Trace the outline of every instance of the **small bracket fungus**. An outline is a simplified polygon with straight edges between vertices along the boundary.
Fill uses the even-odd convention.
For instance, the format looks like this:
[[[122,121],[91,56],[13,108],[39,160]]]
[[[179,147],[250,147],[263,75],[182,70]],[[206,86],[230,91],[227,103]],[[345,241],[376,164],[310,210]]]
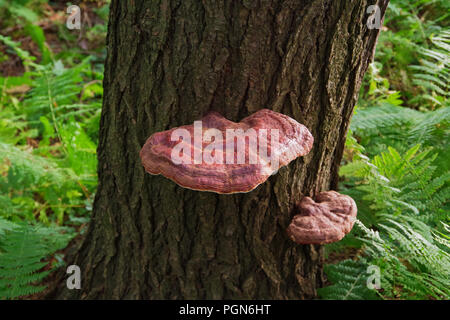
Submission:
[[[325,244],[339,241],[348,233],[350,232],[354,224],[357,213],[357,208],[356,204],[352,198],[334,191],[322,192],[316,196],[315,201],[309,197],[304,197],[297,205],[297,209],[300,214],[294,216],[287,230],[289,237],[295,242],[301,244]]]
[[[161,174],[183,187],[195,190],[208,191],[224,194],[244,192],[249,192],[265,181],[281,167],[286,165],[296,158],[308,154],[313,144],[313,137],[307,128],[288,116],[266,109],[262,109],[237,123],[228,120],[216,112],[212,112],[193,124],[155,133],[148,138],[140,153],[141,160],[146,171],[151,174]]]

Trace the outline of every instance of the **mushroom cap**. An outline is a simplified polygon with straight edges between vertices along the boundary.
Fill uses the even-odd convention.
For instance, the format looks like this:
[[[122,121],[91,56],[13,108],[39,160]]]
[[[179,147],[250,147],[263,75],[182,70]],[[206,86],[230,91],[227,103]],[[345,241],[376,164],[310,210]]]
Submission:
[[[352,198],[346,195],[342,195],[335,191],[326,191],[321,193],[316,196],[315,201],[309,197],[304,197],[297,205],[296,211],[300,213],[294,216],[287,230],[289,237],[295,242],[301,244],[325,244],[340,241],[346,234],[350,232],[356,219],[357,212],[357,208],[356,204]]]
[[[223,163],[215,163],[207,164],[203,160],[201,164],[189,163],[174,164],[171,157],[173,148],[181,142],[187,150],[190,150],[191,158],[197,147],[194,142],[194,125],[187,125],[160,132],[155,133],[148,138],[140,153],[143,166],[147,172],[154,175],[161,174],[183,187],[195,190],[216,192],[222,194],[249,192],[265,181],[280,168],[300,156],[306,155],[311,150],[313,143],[313,137],[307,128],[290,117],[267,109],[262,109],[237,123],[228,120],[216,112],[211,112],[201,119],[202,123],[202,137],[207,129],[217,129],[223,136],[213,143],[223,144],[223,153],[213,154],[223,159]],[[267,155],[276,155],[279,162],[273,163],[249,147],[250,139],[243,137],[245,144],[245,162],[241,164],[237,163],[238,151],[234,136],[230,138],[226,133],[227,129],[242,129],[244,133],[251,129],[255,130],[258,138],[262,129],[266,129],[267,139]],[[171,141],[172,133],[178,129],[186,129],[193,138],[189,141]],[[280,140],[272,146],[272,133],[274,129],[278,130]],[[227,163],[226,156],[230,152],[234,158],[234,163]],[[212,142],[203,140],[202,151]],[[256,157],[256,163],[250,163],[250,157]]]

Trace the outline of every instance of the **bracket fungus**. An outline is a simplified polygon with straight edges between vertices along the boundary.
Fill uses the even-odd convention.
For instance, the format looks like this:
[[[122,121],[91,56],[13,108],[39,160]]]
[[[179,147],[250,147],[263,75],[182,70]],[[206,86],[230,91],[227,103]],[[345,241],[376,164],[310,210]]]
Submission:
[[[297,205],[296,210],[300,213],[294,216],[287,230],[289,237],[295,242],[301,244],[325,244],[339,241],[348,233],[350,232],[356,219],[357,212],[357,208],[356,204],[352,198],[334,191],[326,191],[319,194],[315,197],[315,201],[309,197],[304,197]]]
[[[193,125],[187,125],[160,132],[155,133],[148,138],[140,153],[143,166],[148,173],[155,175],[161,174],[183,187],[195,190],[216,192],[222,194],[249,192],[265,181],[281,167],[286,165],[298,157],[306,155],[311,150],[313,143],[313,137],[307,128],[288,116],[266,109],[262,109],[237,123],[228,120],[216,112],[211,112],[199,121],[195,121]]]

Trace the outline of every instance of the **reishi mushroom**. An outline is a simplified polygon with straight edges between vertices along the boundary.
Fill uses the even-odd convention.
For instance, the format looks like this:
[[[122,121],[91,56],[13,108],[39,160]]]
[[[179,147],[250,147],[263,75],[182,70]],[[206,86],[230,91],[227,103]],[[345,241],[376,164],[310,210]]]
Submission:
[[[307,128],[290,117],[267,109],[262,109],[237,123],[228,120],[216,112],[211,112],[201,119],[193,124],[155,133],[148,138],[140,153],[141,160],[146,171],[153,175],[161,174],[183,187],[195,190],[216,192],[222,194],[249,192],[264,182],[281,167],[286,165],[298,157],[308,154],[312,147],[314,139]],[[255,150],[255,140],[258,144]],[[242,150],[242,141],[245,146]]]
[[[346,234],[350,232],[356,219],[357,212],[357,208],[356,204],[352,198],[346,195],[342,195],[335,191],[320,192],[315,198],[315,202],[311,197],[303,197],[296,207],[298,214],[294,216],[287,230],[288,236],[295,242],[301,244],[327,244],[341,240]]]

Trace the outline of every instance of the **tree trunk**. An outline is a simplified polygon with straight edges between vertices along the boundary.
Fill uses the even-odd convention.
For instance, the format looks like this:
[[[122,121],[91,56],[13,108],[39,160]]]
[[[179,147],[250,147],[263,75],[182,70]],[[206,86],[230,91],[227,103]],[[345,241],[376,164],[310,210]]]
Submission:
[[[292,216],[293,203],[303,196],[337,188],[338,172],[349,122],[364,73],[372,58],[379,29],[368,30],[366,8],[376,1],[325,0],[293,1],[163,0],[159,1],[111,0],[104,87],[105,91],[98,152],[99,166],[99,183],[92,220],[82,242],[67,255],[67,263],[78,265],[82,269],[81,290],[68,290],[62,280],[49,297],[65,298],[154,299],[285,299],[314,298],[318,287],[323,284],[321,247],[317,245],[296,245],[285,235]],[[313,149],[308,155],[294,161],[252,192],[244,194],[226,195],[183,189],[164,177],[145,174],[139,156],[140,149],[152,133],[191,123],[213,109],[233,121],[238,121],[262,108],[268,108],[287,115],[307,126],[315,138]],[[389,0],[378,0],[382,17]]]

